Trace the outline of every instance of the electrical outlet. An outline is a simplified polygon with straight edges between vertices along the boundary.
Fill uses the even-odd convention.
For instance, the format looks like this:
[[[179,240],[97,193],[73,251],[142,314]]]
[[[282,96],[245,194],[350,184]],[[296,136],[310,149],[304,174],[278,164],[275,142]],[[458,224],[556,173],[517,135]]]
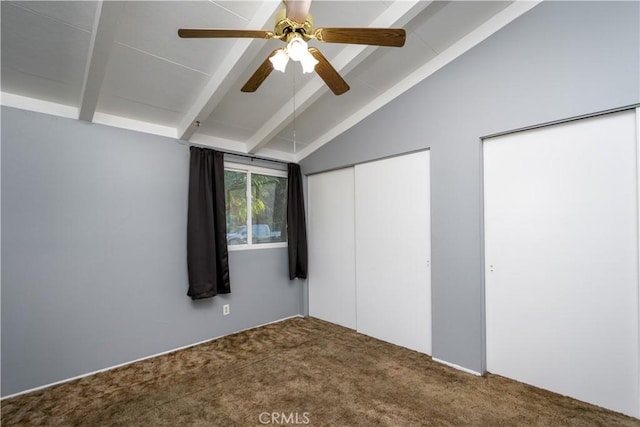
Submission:
[[[225,316],[230,314],[230,308],[229,304],[224,304],[223,307],[223,315],[225,315]]]

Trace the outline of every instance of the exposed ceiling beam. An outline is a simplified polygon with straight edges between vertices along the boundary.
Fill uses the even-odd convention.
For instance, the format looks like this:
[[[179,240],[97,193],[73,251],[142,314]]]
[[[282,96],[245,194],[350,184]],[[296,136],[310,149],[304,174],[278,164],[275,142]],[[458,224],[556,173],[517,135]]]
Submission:
[[[89,50],[89,54],[85,70],[81,95],[78,119],[91,122],[93,119],[102,85],[104,78],[109,57],[115,39],[119,18],[124,7],[124,2],[116,1],[101,1],[97,7]]]
[[[429,5],[432,1],[408,0],[396,1],[371,23],[370,27],[386,27],[403,26]],[[279,132],[290,123],[293,117],[293,112],[289,103],[284,103],[282,107],[275,112],[254,134],[247,143],[248,152],[255,153],[263,147]],[[344,48],[331,62],[335,69],[342,74],[346,74],[376,50],[373,46],[349,45]],[[313,79],[295,94],[296,108],[296,115],[302,112],[308,107],[326,91],[326,85],[318,78]]]
[[[297,155],[296,162],[300,161],[386,104],[411,88],[475,46],[517,18],[541,3],[541,1],[528,1],[522,2],[518,1],[510,5],[475,29],[402,80],[397,83],[374,99],[336,125],[305,147]]]
[[[178,139],[189,140],[197,129],[196,121],[205,121],[232,85],[234,81],[234,75],[233,71],[242,57],[254,41],[253,39],[238,39],[230,51],[220,64],[208,82],[200,95],[183,118],[178,127]],[[283,4],[279,1],[264,1],[253,18],[247,25],[247,29],[257,29],[268,28],[272,26],[272,16]]]

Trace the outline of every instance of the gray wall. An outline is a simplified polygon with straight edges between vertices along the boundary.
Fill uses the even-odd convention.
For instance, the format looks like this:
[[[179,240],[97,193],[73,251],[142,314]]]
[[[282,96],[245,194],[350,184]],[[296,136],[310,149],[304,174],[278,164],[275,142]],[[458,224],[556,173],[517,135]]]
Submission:
[[[302,283],[288,281],[286,249],[265,249],[231,252],[230,259],[232,294],[193,302],[187,296],[186,227],[189,150],[175,140],[88,123],[2,107],[2,227],[1,348],[2,396],[7,395],[301,313]],[[230,303],[231,315],[223,317],[221,306]]]
[[[432,291],[433,357],[479,372],[484,371],[484,313],[483,274],[481,136],[638,103],[640,99],[640,33],[640,4],[636,2],[554,2],[544,2],[485,41],[302,161],[303,172],[308,174],[427,147],[431,147],[432,225]]]

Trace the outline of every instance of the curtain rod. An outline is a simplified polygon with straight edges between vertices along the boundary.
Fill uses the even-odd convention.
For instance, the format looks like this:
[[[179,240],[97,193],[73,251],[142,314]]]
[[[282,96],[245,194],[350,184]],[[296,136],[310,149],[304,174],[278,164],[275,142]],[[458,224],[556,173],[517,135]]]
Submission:
[[[224,155],[228,155],[241,157],[248,158],[252,160],[257,160],[278,163],[286,165],[292,162],[280,160],[261,157],[249,154],[230,152],[225,151],[206,145],[185,141],[177,140],[182,145],[193,146],[197,147],[202,148],[212,149],[223,153]]]
[[[243,157],[251,159],[251,161],[256,160],[265,161],[283,164],[287,164],[291,162],[281,160],[271,159],[247,154],[228,152],[222,151],[224,155],[229,155],[234,156]]]

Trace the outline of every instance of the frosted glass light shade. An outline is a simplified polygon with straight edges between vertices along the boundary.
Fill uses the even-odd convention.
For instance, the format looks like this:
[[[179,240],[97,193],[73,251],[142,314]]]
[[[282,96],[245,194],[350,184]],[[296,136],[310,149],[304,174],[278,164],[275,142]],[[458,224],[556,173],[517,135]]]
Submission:
[[[291,60],[296,61],[300,61],[305,55],[308,51],[307,43],[299,36],[296,36],[291,39],[287,46],[287,52]]]
[[[271,57],[269,59],[275,69],[282,72],[285,72],[286,66],[289,60],[289,56],[285,50],[286,49],[278,49],[276,53]]]
[[[315,65],[319,62],[312,55],[311,53],[307,51],[305,55],[301,58],[300,62],[302,66],[303,72],[304,73],[310,73],[314,71]]]

